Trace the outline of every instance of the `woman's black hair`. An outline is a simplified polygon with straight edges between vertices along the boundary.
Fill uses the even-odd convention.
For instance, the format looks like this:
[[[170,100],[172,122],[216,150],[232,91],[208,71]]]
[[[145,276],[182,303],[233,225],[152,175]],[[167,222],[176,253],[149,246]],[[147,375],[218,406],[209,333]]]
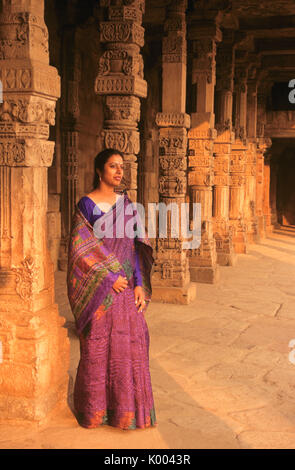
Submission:
[[[97,188],[99,183],[99,176],[96,170],[98,169],[102,173],[103,173],[105,164],[111,156],[116,155],[120,155],[124,160],[124,156],[120,151],[110,148],[112,149],[106,149],[97,154],[94,161],[94,173],[93,186],[93,190]]]

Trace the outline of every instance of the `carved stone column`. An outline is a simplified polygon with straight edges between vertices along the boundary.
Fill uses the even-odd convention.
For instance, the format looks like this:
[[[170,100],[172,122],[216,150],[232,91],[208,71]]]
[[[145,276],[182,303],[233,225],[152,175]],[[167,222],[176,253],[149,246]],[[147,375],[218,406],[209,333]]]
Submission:
[[[77,194],[79,151],[79,119],[80,115],[79,98],[79,91],[81,76],[81,60],[77,49],[76,40],[76,18],[75,3],[70,3],[67,7],[67,17],[72,24],[63,30],[62,43],[62,89],[61,112],[61,134],[62,156],[62,171],[61,175],[62,183],[61,203],[62,221],[62,236],[60,246],[60,253],[58,264],[60,270],[66,271],[68,260],[68,245],[71,226],[72,216],[77,199]]]
[[[246,135],[247,92],[247,81],[248,69],[246,65],[240,65],[236,64],[235,71],[235,91],[236,95],[235,124],[235,141],[232,146],[232,150],[230,162],[230,206],[229,210],[230,224],[232,228],[234,249],[236,253],[246,253],[247,248],[246,225],[244,219],[245,183],[246,159],[247,144]]]
[[[265,230],[265,224],[263,210],[264,185],[264,154],[266,150],[264,143],[264,139],[259,137],[259,142],[257,148],[256,176],[256,210],[258,221],[258,230],[260,238],[265,238],[266,233]]]
[[[274,162],[271,158],[270,165],[270,196],[271,218],[271,222],[274,227],[280,226],[279,225],[278,221],[277,206],[277,182],[278,170],[279,166],[277,162]]]
[[[165,35],[163,39],[162,72],[162,112],[157,114],[156,121],[159,128],[159,202],[167,205],[174,204],[178,207],[179,219],[178,223],[180,228],[181,204],[186,202],[185,196],[187,189],[186,179],[187,159],[186,155],[187,147],[187,130],[190,126],[190,116],[185,113],[186,95],[186,63],[187,57],[185,12],[187,1],[174,0],[170,4],[165,25]],[[172,222],[168,224],[167,238],[157,238],[157,250],[153,280],[153,300],[187,304],[196,296],[196,286],[190,282],[190,277],[187,250],[182,248],[183,237],[180,229],[177,238],[171,236]],[[171,211],[168,216],[171,221]]]
[[[136,156],[139,152],[140,148],[139,134],[137,125],[140,119],[140,98],[147,97],[147,84],[143,77],[143,60],[139,50],[144,44],[144,30],[141,25],[145,2],[141,0],[118,1],[102,0],[100,5],[107,8],[108,21],[100,23],[101,31],[101,42],[105,43],[106,50],[100,59],[98,75],[95,84],[95,93],[105,96],[105,120],[102,135],[104,148],[115,148],[124,153],[124,179],[121,187],[127,188],[129,195],[134,202],[137,198],[137,169]]]
[[[266,234],[266,224],[269,220],[269,215],[270,211],[269,206],[269,180],[268,169],[264,162],[265,155],[268,148],[271,146],[272,142],[270,138],[265,138],[264,133],[266,121],[266,103],[268,94],[270,91],[272,83],[262,83],[258,90],[257,101],[258,110],[257,115],[258,116],[257,123],[258,144],[257,145],[257,163],[256,170],[257,174],[256,179],[256,197],[257,205],[256,209],[258,222],[258,231],[261,238],[265,238]],[[268,191],[266,186],[265,179],[268,180]],[[267,202],[265,206],[264,199],[267,198]]]
[[[257,138],[257,87],[258,85],[256,77],[256,68],[251,68],[251,78],[248,79],[247,88],[247,130],[248,146],[246,154],[246,167],[245,194],[244,215],[247,233],[247,241],[250,243],[255,243],[259,242],[258,223],[256,211],[256,160]]]
[[[235,263],[236,257],[233,249],[232,236],[229,225],[229,167],[231,150],[231,146],[234,141],[234,134],[232,130],[233,85],[234,67],[234,47],[232,34],[225,34],[222,41],[217,49],[216,72],[216,91],[217,101],[216,106],[217,110],[216,123],[217,136],[214,142],[214,203],[213,210],[214,236],[216,241],[217,261],[220,265],[231,266]]]
[[[188,133],[189,143],[189,166],[188,181],[190,193],[190,200],[194,203],[201,203],[202,221],[202,239],[200,248],[190,251],[190,266],[191,280],[199,282],[213,283],[219,278],[219,267],[217,263],[216,243],[213,234],[212,205],[214,168],[213,151],[213,144],[217,134],[214,126],[215,122],[214,107],[214,92],[216,77],[216,65],[215,61],[216,51],[216,43],[221,41],[222,33],[218,26],[212,21],[204,27],[204,20],[198,18],[197,13],[193,17],[189,32],[189,37],[192,41],[194,56],[192,74],[192,85],[196,91],[196,108],[191,117],[191,128]]]
[[[0,78],[3,84],[4,100],[0,107],[0,215],[0,339],[3,350],[3,360],[0,364],[0,397],[1,421],[17,422],[26,421],[42,422],[57,405],[66,404],[69,358],[69,341],[63,325],[65,320],[59,316],[57,305],[54,301],[54,274],[53,265],[48,251],[46,219],[48,191],[47,182],[48,167],[52,164],[54,143],[49,141],[49,125],[55,124],[55,103],[60,94],[60,82],[57,70],[49,65],[48,34],[44,19],[44,1],[28,0],[24,3],[3,0],[1,5],[0,22]]]
[[[271,154],[269,150],[265,155],[264,162],[264,173],[263,196],[263,209],[264,223],[266,234],[267,235],[273,232],[272,218],[272,213],[270,203],[270,179],[271,173],[270,164]]]

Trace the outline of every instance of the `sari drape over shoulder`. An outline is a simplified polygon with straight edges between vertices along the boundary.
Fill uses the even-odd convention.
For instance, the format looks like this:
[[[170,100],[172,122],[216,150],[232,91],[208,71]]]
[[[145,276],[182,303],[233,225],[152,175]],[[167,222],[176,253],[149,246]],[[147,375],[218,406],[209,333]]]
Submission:
[[[150,276],[154,261],[152,248],[145,230],[133,204],[125,192],[105,215],[103,227],[116,228],[117,232],[111,234],[107,229],[104,236],[100,236],[100,230],[90,224],[77,205],[73,218],[68,250],[68,261],[67,284],[68,296],[80,341],[80,358],[74,390],[74,405],[80,425],[90,428],[105,423],[125,429],[143,428],[156,424],[154,404],[149,369],[149,332],[144,316],[151,298],[152,292]],[[136,307],[134,293],[134,272],[136,264],[136,251],[141,275],[146,304],[140,313]],[[126,276],[128,284],[124,291],[117,293],[111,288],[119,275]],[[127,236],[125,232],[131,226],[134,232],[133,237]]]

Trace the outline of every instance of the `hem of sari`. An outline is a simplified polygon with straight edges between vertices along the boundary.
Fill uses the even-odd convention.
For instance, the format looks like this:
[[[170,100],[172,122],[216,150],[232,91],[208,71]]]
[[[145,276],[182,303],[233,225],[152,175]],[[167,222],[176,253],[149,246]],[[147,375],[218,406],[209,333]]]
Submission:
[[[144,429],[152,427],[156,427],[158,424],[156,418],[155,411],[154,406],[150,411],[148,415],[145,416],[145,422],[142,424],[136,424],[136,413],[133,411],[121,413],[117,413],[110,409],[104,410],[99,410],[95,412],[92,418],[87,420],[83,420],[83,413],[76,413],[76,418],[79,425],[85,428],[90,429],[98,428],[105,425],[118,428],[124,430],[129,430]]]

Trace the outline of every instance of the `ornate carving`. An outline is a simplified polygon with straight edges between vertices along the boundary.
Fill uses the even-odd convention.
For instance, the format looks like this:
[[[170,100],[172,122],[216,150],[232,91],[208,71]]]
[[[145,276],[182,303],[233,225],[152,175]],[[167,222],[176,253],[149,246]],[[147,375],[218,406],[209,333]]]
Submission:
[[[24,98],[22,99],[5,99],[3,103],[0,106],[0,121],[19,121],[25,123],[31,123],[35,122],[44,123],[51,125],[55,125],[55,103],[49,103],[46,101],[37,100],[39,101],[31,101],[30,98]]]
[[[36,165],[49,167],[52,163],[54,148],[55,143],[50,141],[44,141],[32,138],[34,139],[27,139],[22,142],[19,142],[7,140],[0,142],[0,166],[31,166],[32,164]]]
[[[141,55],[134,52],[131,54],[129,51],[120,49],[115,49],[113,50],[108,50],[104,53],[100,59],[99,64],[99,69],[98,76],[103,76],[115,74],[122,73],[128,76],[138,77],[143,79],[143,60]]]
[[[186,152],[187,142],[187,137],[185,129],[181,128],[180,129],[174,128],[160,128],[159,147],[159,151],[160,155],[175,155],[179,154],[184,156]]]
[[[30,300],[35,290],[35,286],[37,282],[40,268],[35,265],[35,262],[32,257],[26,256],[22,263],[22,267],[13,267],[12,270],[16,275],[16,292],[18,293],[22,300],[26,301]]]
[[[18,164],[22,164],[24,162],[25,158],[25,150],[24,145],[21,144],[14,141],[8,141],[4,142],[0,142],[0,165],[15,166]]]
[[[98,76],[95,83],[95,92],[98,94],[128,94],[140,97],[147,97],[147,85],[146,81],[136,78],[132,77],[128,78],[102,78]]]
[[[186,179],[185,175],[181,176],[179,173],[179,175],[169,176],[160,176],[159,181],[159,193],[162,195],[166,195],[168,196],[172,194],[182,195],[185,194],[186,190]]]
[[[190,126],[190,117],[188,114],[182,113],[169,113],[165,112],[167,113],[157,113],[156,120],[156,124],[160,127],[182,127],[189,128]]]
[[[101,34],[100,38],[102,42],[115,42],[132,43],[136,44],[141,47],[144,45],[144,29],[139,25],[135,23],[125,22],[103,22],[100,24],[101,28]]]
[[[186,63],[186,38],[181,35],[177,35],[173,34],[163,38],[163,54],[162,59],[164,63],[168,62],[177,62],[182,63],[180,62]]]
[[[187,160],[182,157],[175,158],[171,156],[167,157],[160,157],[160,168],[164,171],[177,170],[181,170],[185,171],[187,167],[187,162],[185,161]]]
[[[48,54],[48,31],[43,18],[32,14],[28,12],[21,12],[13,14],[5,14],[1,15],[0,36],[5,37],[5,39],[0,39],[0,59],[17,59],[26,57],[26,47],[29,46],[32,50],[36,49],[40,55],[40,45],[45,55]]]
[[[196,64],[195,73],[197,77],[200,74],[206,74],[207,78],[207,83],[210,84],[215,80],[216,70],[216,64],[215,60],[216,52],[216,42],[210,38],[206,39],[202,38],[194,42],[194,51],[196,59]]]
[[[135,128],[140,119],[140,101],[137,97],[131,96],[107,96],[106,99],[105,113],[106,123],[108,126],[117,121],[118,123],[124,121],[129,122],[127,123],[132,124]]]
[[[130,154],[137,154],[140,148],[139,135],[138,131],[130,130],[113,130],[109,129],[102,131],[102,136],[104,139],[105,148],[114,148],[122,152]]]

